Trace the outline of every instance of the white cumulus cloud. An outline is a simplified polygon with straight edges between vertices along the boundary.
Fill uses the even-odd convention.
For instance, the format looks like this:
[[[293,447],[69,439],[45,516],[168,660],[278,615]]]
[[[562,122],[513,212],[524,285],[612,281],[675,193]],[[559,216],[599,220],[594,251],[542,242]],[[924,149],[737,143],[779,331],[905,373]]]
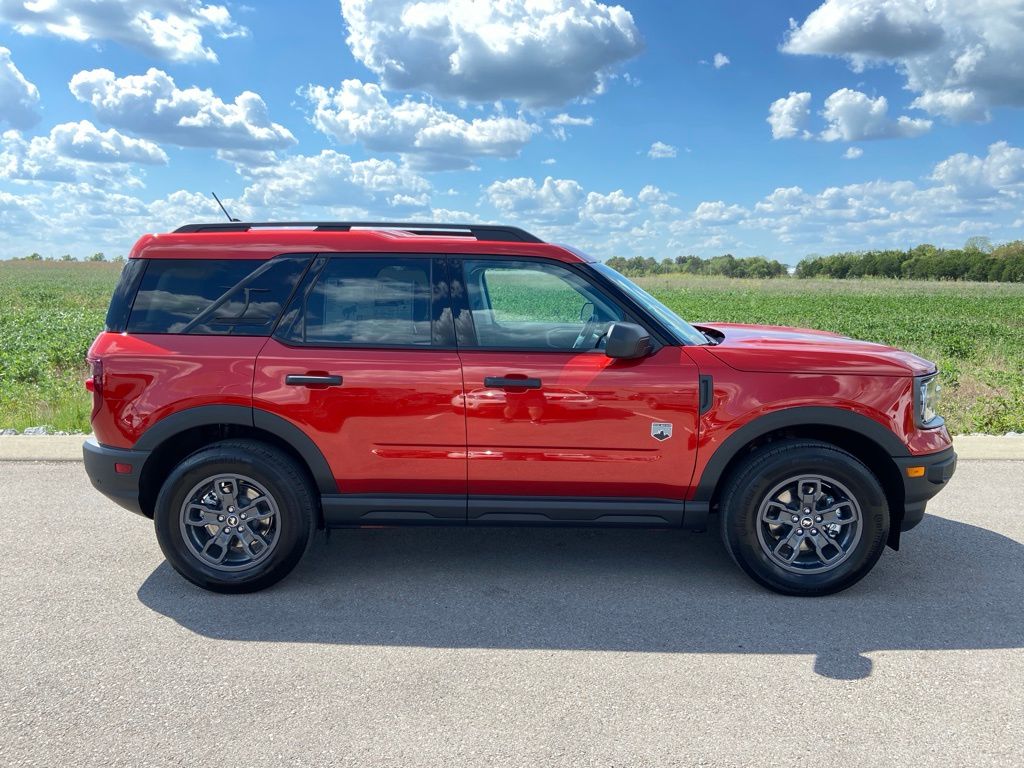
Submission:
[[[14,63],[9,48],[0,46],[0,125],[4,122],[15,128],[24,129],[35,125],[39,120],[38,106],[40,98],[38,89],[34,84],[28,81]]]
[[[253,170],[253,180],[240,197],[243,206],[267,212],[270,216],[280,218],[282,211],[306,210],[311,206],[334,208],[352,207],[384,213],[396,210],[427,208],[429,201],[430,184],[419,174],[390,160],[371,159],[354,161],[347,155],[331,150],[324,150],[316,155],[296,155],[285,158],[276,164]]]
[[[92,105],[98,117],[113,126],[141,136],[181,146],[261,150],[280,149],[295,144],[295,138],[287,128],[270,120],[266,104],[258,94],[245,90],[229,104],[216,96],[212,90],[194,87],[179,89],[169,74],[152,67],[144,74],[119,78],[107,68],[77,72],[72,78],[68,87],[78,100]]]
[[[675,146],[659,141],[654,141],[647,152],[648,157],[655,159],[666,159],[675,158],[679,152]]]
[[[863,149],[859,147],[850,146],[852,147],[848,147],[843,156],[844,159],[851,160],[860,158],[863,154]]]
[[[929,131],[932,126],[931,120],[901,116],[895,120],[888,118],[888,100],[883,96],[872,99],[863,93],[846,87],[833,93],[826,99],[823,112],[828,124],[820,137],[826,141],[855,141],[871,139],[914,137]]]
[[[466,120],[435,105],[407,97],[393,105],[377,85],[350,78],[342,82],[340,87],[309,86],[301,91],[314,108],[312,123],[317,129],[344,144],[361,143],[369,150],[400,153],[408,164],[421,170],[444,170],[468,168],[477,157],[515,157],[539,128],[520,117],[497,116]]]
[[[219,38],[243,36],[249,32],[233,20],[226,6],[205,3],[200,0],[31,0],[0,0],[0,23],[8,23],[21,35],[49,35],[81,42],[113,41],[137,49],[148,55],[171,61],[217,61],[216,53],[205,44],[207,32]]]
[[[140,183],[133,172],[133,165],[164,165],[169,160],[163,150],[151,142],[122,135],[114,129],[102,131],[88,121],[63,123],[54,127],[48,136],[24,137],[14,129],[0,135],[0,178],[25,181],[105,181],[115,178],[133,187]]]
[[[554,105],[599,91],[612,67],[642,51],[642,39],[631,14],[620,5],[610,5],[592,0],[503,0],[499,2],[480,2],[476,0],[434,0],[408,1],[341,0],[341,9],[348,31],[346,40],[355,58],[377,75],[385,87],[394,90],[422,90],[438,96],[476,101],[515,99],[530,106]]]
[[[782,50],[795,54],[829,55],[845,58],[858,71],[871,64],[890,64],[906,78],[906,88],[919,96],[911,105],[955,121],[988,119],[992,106],[1024,107],[1024,7],[1015,0],[827,0],[800,23],[794,21]]]
[[[724,54],[719,52],[714,55],[713,60],[713,64],[714,68],[719,69],[723,68],[731,63],[729,57]]]
[[[773,139],[785,139],[799,136],[803,138],[810,138],[811,134],[804,128],[810,115],[810,109],[811,93],[791,91],[787,97],[779,98],[770,105],[769,114],[767,121],[771,128]]]

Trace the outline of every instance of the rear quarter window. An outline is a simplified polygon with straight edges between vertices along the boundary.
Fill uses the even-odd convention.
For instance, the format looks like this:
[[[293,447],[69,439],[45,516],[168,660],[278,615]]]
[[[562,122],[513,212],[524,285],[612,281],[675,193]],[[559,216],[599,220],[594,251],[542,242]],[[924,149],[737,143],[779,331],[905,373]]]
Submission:
[[[127,330],[132,333],[244,335],[269,335],[296,285],[312,258],[308,255],[278,257],[269,261],[192,259],[150,260],[142,276],[127,324]]]

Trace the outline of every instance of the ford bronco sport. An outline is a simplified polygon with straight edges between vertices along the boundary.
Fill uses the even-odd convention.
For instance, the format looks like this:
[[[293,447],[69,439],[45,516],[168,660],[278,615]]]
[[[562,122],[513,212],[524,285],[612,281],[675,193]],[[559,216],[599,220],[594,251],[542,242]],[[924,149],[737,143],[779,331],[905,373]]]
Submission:
[[[89,351],[93,435],[84,445],[85,466],[94,486],[119,504],[152,520],[166,560],[185,578],[211,591],[240,592],[265,588],[291,572],[318,528],[393,525],[584,525],[705,529],[714,513],[727,551],[748,575],[771,590],[798,595],[830,594],[854,584],[924,516],[926,504],[952,476],[957,461],[937,406],[937,373],[934,364],[893,348],[813,330],[718,323],[690,325],[621,274],[573,249],[546,243],[517,228],[500,226],[368,223],[191,224],[169,234],[146,235],[135,245],[110,304],[105,327]]]

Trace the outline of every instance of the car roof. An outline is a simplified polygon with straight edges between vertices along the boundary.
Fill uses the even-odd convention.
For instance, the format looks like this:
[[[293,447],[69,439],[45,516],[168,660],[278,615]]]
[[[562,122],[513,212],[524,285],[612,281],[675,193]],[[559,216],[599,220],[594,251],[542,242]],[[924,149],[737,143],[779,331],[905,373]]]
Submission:
[[[207,225],[187,225],[172,233],[143,235],[133,248],[129,258],[162,259],[266,259],[286,253],[394,253],[473,254],[503,256],[544,257],[566,262],[583,262],[591,259],[569,248],[544,242],[521,229],[494,225],[399,224],[377,224],[333,222],[266,223],[254,224],[233,222]]]

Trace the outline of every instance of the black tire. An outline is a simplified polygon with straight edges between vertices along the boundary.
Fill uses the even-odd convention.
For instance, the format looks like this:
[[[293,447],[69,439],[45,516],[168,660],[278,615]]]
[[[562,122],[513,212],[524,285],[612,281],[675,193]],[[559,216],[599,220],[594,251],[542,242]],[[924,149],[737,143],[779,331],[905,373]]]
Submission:
[[[857,458],[833,445],[813,440],[784,440],[767,445],[744,458],[726,480],[720,503],[720,527],[724,545],[737,564],[758,583],[779,593],[801,596],[820,596],[845,590],[865,576],[877,562],[886,544],[891,519],[885,494],[875,475]],[[817,509],[840,509],[831,513],[833,524],[821,524]],[[849,497],[853,505],[827,502]],[[807,483],[796,479],[807,475]],[[838,489],[831,497],[827,491]],[[791,515],[787,507],[795,505]],[[768,521],[773,516],[779,523]]]
[[[317,517],[317,501],[306,473],[289,455],[268,444],[254,440],[237,439],[219,442],[190,455],[177,465],[163,483],[155,504],[154,522],[158,542],[167,560],[180,575],[204,589],[224,593],[241,593],[261,590],[279,581],[291,572],[303,555],[311,540]],[[204,560],[200,545],[216,538],[231,542],[222,548],[213,543],[208,547],[213,554],[225,553],[224,562],[215,566]],[[248,502],[247,494],[264,500],[253,506],[238,506],[240,520],[228,514],[224,499],[239,497]],[[187,514],[183,507],[193,489],[211,487],[213,501],[204,501],[202,505],[191,503]],[[219,475],[235,479],[235,487],[226,482],[222,486],[231,496],[218,495],[212,483],[202,484]],[[185,521],[186,514],[204,522],[209,514],[212,525]],[[238,528],[220,527],[225,517]],[[267,519],[259,524],[253,520],[262,513]],[[243,510],[254,510],[247,516],[241,514]]]

